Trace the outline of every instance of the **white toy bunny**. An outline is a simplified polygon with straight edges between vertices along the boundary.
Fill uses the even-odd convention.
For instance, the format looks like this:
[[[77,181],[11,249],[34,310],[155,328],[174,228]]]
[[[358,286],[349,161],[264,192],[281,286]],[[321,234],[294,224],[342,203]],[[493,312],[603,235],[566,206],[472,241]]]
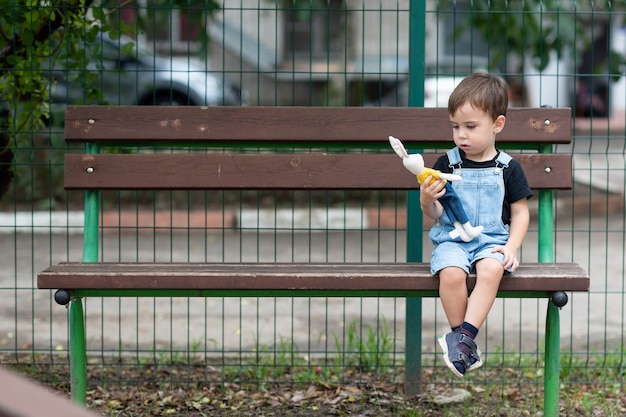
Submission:
[[[440,178],[445,180],[444,185],[447,198],[439,200],[444,209],[444,213],[449,217],[453,224],[455,229],[449,233],[452,238],[460,237],[464,242],[469,242],[481,234],[483,230],[483,226],[472,226],[455,191],[448,182],[462,180],[461,175],[446,173],[430,168],[424,167],[424,161],[422,155],[418,154],[408,154],[401,141],[393,136],[389,136],[390,143],[395,152],[402,158],[403,164],[406,169],[416,176],[419,184],[423,184],[429,176],[433,177],[431,182]]]

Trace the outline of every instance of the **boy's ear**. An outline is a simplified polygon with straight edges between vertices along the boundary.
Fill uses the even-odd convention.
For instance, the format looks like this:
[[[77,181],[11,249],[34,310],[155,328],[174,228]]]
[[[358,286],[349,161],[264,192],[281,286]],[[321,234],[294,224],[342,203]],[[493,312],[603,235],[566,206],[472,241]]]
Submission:
[[[494,122],[494,133],[498,134],[499,133],[501,132],[505,125],[506,117],[503,115],[499,115]]]

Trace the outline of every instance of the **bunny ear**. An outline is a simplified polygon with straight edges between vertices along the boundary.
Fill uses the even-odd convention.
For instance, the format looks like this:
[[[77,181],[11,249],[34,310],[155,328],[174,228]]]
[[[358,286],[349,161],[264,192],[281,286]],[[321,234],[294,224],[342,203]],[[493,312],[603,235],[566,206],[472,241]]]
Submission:
[[[410,156],[409,155],[405,148],[400,140],[392,136],[389,136],[389,141],[396,154],[402,158],[407,158]]]

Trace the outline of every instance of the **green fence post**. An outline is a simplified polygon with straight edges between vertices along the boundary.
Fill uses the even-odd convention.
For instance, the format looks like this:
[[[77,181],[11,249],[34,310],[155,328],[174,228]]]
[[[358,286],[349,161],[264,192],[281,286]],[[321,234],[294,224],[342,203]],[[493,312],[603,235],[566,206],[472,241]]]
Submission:
[[[546,317],[545,352],[544,399],[544,417],[558,417],[559,409],[560,345],[560,317],[558,308],[549,298]],[[554,229],[553,206],[553,190],[540,190],[538,205],[538,262],[554,262]],[[552,152],[552,145],[545,145],[540,147],[539,152],[548,154]]]
[[[82,405],[86,405],[86,381],[87,377],[86,364],[86,348],[83,304],[80,297],[72,296],[70,303],[69,319],[70,353],[71,396],[74,401]],[[99,251],[98,229],[99,225],[99,191],[93,191],[87,190],[84,195],[85,215],[84,219],[83,262],[97,262]],[[96,154],[100,152],[100,146],[96,144],[86,144],[86,154]]]
[[[411,0],[410,4],[409,47],[409,106],[416,107],[423,107],[424,91],[425,32],[426,10],[426,0]],[[405,394],[410,397],[421,393],[422,302],[421,298],[407,298],[405,316],[406,327],[405,366]],[[422,262],[422,247],[423,217],[419,205],[419,191],[409,191],[407,205],[407,262]]]
[[[553,190],[539,190],[538,197],[538,262],[554,262],[554,229],[553,224],[554,220],[553,215]],[[540,147],[540,153],[545,154],[552,153],[552,145],[544,145]]]

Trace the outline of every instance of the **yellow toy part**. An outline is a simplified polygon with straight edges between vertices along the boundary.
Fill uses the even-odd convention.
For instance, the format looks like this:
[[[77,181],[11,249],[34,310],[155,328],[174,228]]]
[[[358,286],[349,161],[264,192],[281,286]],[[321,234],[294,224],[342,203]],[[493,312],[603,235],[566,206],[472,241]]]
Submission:
[[[430,168],[428,168],[424,167],[421,173],[420,173],[416,176],[419,184],[424,184],[424,183],[429,176],[432,176],[432,179],[430,183],[431,184],[441,177],[440,176],[441,171]],[[443,183],[442,188],[444,188],[447,181],[445,178]]]

